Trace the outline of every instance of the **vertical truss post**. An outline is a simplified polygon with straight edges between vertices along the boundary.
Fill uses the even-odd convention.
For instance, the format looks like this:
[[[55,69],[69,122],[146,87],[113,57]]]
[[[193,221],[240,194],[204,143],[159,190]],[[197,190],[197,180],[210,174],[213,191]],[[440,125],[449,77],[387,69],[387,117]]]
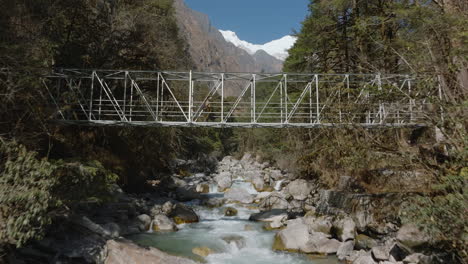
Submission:
[[[252,74],[252,78],[251,95],[251,121],[252,123],[256,123],[256,100],[255,102],[256,96],[255,90],[256,84],[256,74]]]
[[[94,84],[94,74],[91,74],[91,91],[89,106],[89,121],[92,121],[92,114],[93,100]]]
[[[319,95],[319,78],[317,74],[315,76],[315,82],[316,98],[316,103],[317,119],[317,123],[320,123],[320,112]]]
[[[99,103],[98,115],[98,119],[101,120],[102,103],[102,96],[103,88],[101,84],[100,88]],[[96,77],[96,71],[93,71],[92,73],[93,79],[95,75]]]
[[[134,86],[132,81],[130,88],[130,106],[129,119],[130,123],[132,121],[133,105],[133,96]]]
[[[410,81],[409,76],[406,76],[408,85],[409,102],[410,119],[410,123],[414,122],[413,121],[413,103],[412,94],[412,90],[411,79]]]
[[[224,122],[224,73],[221,73],[221,122],[225,123]]]
[[[313,94],[312,89],[309,89],[309,113],[310,111],[309,116],[310,120],[308,121],[311,123],[313,123],[313,104],[312,102],[313,98]]]
[[[381,100],[379,98],[379,112],[378,110],[380,120],[379,121],[380,124],[382,124],[384,120],[383,109],[383,104]],[[381,75],[380,72],[377,76],[377,80],[378,90],[380,94],[382,92],[382,86]],[[380,97],[382,95],[379,95],[379,96]]]
[[[124,86],[123,103],[123,112],[125,116],[126,114],[126,105],[127,107],[126,101],[126,97],[128,81],[128,76],[129,72],[127,71],[125,71],[124,76]]]
[[[286,73],[284,76],[284,101],[285,119],[285,123],[289,123],[288,114],[288,97],[287,86],[287,82],[288,78]]]
[[[189,74],[189,102],[188,121],[190,124],[193,120],[192,114],[193,96],[193,85],[194,85],[192,77],[192,71],[190,71]]]
[[[156,86],[157,90],[156,103],[156,121],[159,121],[159,105],[160,89],[160,76],[158,71],[157,76],[157,88]]]
[[[441,116],[441,121],[444,122],[444,110],[442,105],[443,97],[442,79],[443,78],[439,75],[437,75],[438,90],[438,94],[440,102],[439,101]]]
[[[163,117],[162,115],[164,110],[163,105],[164,107],[164,86],[165,82],[164,78],[163,78],[161,73],[159,73],[159,74],[161,81],[161,94],[160,111],[160,119],[161,123],[163,121]]]
[[[280,113],[281,111],[280,118],[280,122],[282,125],[284,120],[283,113],[283,83],[281,79],[279,84],[280,86]],[[285,76],[284,74],[283,76]]]

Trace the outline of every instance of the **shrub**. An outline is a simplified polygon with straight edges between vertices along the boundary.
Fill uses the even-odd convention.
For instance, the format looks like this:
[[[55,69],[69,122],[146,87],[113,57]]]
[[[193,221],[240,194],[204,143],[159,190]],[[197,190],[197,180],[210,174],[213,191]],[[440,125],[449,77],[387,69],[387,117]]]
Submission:
[[[117,180],[116,175],[108,172],[97,162],[86,164],[65,162],[61,160],[53,161],[37,158],[37,153],[27,150],[24,146],[14,142],[6,142],[0,138],[0,243],[14,244],[20,246],[32,239],[40,239],[44,234],[46,227],[50,225],[55,217],[67,211],[70,204],[91,199],[101,201],[109,196],[110,185]]]

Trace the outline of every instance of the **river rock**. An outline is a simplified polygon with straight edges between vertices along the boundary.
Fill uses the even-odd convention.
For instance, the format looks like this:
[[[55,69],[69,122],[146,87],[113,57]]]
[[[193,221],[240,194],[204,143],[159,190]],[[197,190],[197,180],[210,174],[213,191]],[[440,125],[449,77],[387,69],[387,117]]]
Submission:
[[[287,209],[289,205],[288,201],[284,198],[284,195],[278,192],[272,192],[270,195],[265,198],[260,202],[259,207],[270,210],[273,209]]]
[[[403,261],[404,264],[408,264],[412,263],[417,264],[430,264],[431,262],[431,257],[425,255],[420,253],[415,253],[410,255],[409,255],[404,258]]]
[[[345,260],[353,251],[355,244],[355,242],[351,240],[352,241],[347,241],[341,244],[337,251],[336,256],[337,254],[338,259],[341,261]]]
[[[299,200],[302,201],[306,199],[311,192],[313,188],[312,184],[311,184],[305,180],[301,179],[297,179],[289,183],[287,187],[287,191],[295,200]]]
[[[341,244],[338,240],[334,239],[329,239],[325,234],[317,232],[310,235],[307,242],[304,246],[300,247],[301,251],[306,253],[321,254],[326,254],[324,255],[332,254],[336,253],[341,245]]]
[[[238,210],[232,207],[227,207],[224,211],[224,215],[227,216],[236,216],[238,214]]]
[[[136,245],[128,241],[121,241],[109,240],[106,244],[107,252],[107,256],[103,264],[169,264],[197,264],[194,261],[180,257],[172,256],[159,250],[155,248],[143,248]]]
[[[232,202],[238,202],[247,204],[249,203],[253,203],[254,199],[254,197],[245,189],[239,187],[235,187],[230,189],[225,193],[224,198]]]
[[[270,222],[274,221],[275,217],[280,216],[284,216],[288,217],[287,211],[286,210],[278,209],[272,209],[274,210],[265,211],[257,213],[252,214],[249,218],[250,221]]]
[[[155,216],[152,222],[152,230],[155,231],[176,231],[177,229],[176,225],[165,215],[161,214]]]
[[[308,214],[303,219],[304,223],[308,226],[308,229],[310,233],[316,232],[320,232],[325,234],[329,237],[331,233],[332,225],[331,218],[324,216],[316,217],[312,215]]]
[[[164,203],[161,209],[161,212],[165,214],[165,215],[169,215],[172,211],[174,207],[174,204],[170,201],[168,201]]]
[[[276,181],[282,180],[284,177],[283,173],[279,170],[274,169],[270,169],[268,173],[271,178]]]
[[[412,224],[404,224],[399,230],[397,234],[397,241],[402,245],[408,249],[412,249],[413,250],[424,246],[429,243],[430,239],[430,237],[422,231],[416,226]]]
[[[379,261],[382,261],[389,260],[390,256],[390,248],[387,246],[376,246],[371,249],[371,251],[373,258]]]
[[[233,244],[239,249],[244,248],[246,245],[246,241],[244,237],[237,235],[229,235],[225,236],[222,236],[224,237],[220,238],[228,244]]]
[[[197,184],[196,189],[197,192],[200,193],[209,193],[210,189],[208,184],[204,183],[199,183],[201,184]]]
[[[360,256],[355,260],[351,263],[354,264],[377,264],[372,257],[373,256],[367,255],[363,256]]]
[[[211,198],[203,200],[203,205],[207,206],[212,208],[219,207],[223,206],[225,203],[225,199],[223,198]]]
[[[150,229],[151,222],[152,220],[150,216],[145,214],[144,214],[137,216],[137,219],[139,223],[142,227],[140,229],[141,231],[145,231]]]
[[[354,240],[356,231],[356,227],[355,223],[352,218],[348,217],[339,220],[334,222],[333,225],[334,232],[340,241],[344,242],[350,240]]]
[[[265,227],[266,230],[270,230],[279,229],[283,227],[288,218],[288,216],[286,215],[280,215],[269,218],[273,221],[270,222],[267,222],[264,227]]]
[[[286,228],[280,231],[276,234],[273,246],[273,250],[287,251],[294,252],[300,252],[301,248],[305,248],[306,244],[309,240],[309,234],[307,225],[304,224],[301,219],[297,219],[293,220],[288,220]]]
[[[215,177],[215,181],[217,182],[218,187],[218,191],[223,192],[230,188],[232,184],[232,176],[230,172],[221,172]]]
[[[199,220],[199,218],[195,212],[189,207],[185,205],[181,204],[177,204],[174,208],[169,215],[169,217],[173,218],[176,224],[188,223],[192,223],[200,221]]]
[[[259,173],[258,173],[254,175],[252,179],[252,184],[255,189],[259,192],[261,192],[265,190],[265,182],[262,175]]]
[[[110,236],[110,237],[114,238],[118,238],[120,236],[121,230],[120,226],[118,224],[111,222],[103,225],[103,228],[109,232]]]
[[[207,247],[196,247],[192,249],[192,253],[199,256],[204,257],[206,257],[214,253],[215,252],[211,249]]]
[[[355,245],[356,249],[361,250],[361,249],[366,250],[370,249],[373,247],[377,246],[377,244],[378,244],[376,240],[363,234],[358,234],[355,238]]]
[[[196,186],[186,186],[184,187],[180,187],[176,189],[176,194],[177,200],[182,201],[189,201],[197,199],[201,199],[202,197],[200,193],[196,191]]]

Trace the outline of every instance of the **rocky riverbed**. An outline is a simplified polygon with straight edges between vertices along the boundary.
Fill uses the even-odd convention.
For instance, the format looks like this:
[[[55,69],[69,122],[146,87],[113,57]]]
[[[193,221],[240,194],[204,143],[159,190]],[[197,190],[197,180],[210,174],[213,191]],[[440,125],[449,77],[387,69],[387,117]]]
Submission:
[[[339,188],[335,190],[323,190],[315,183],[302,179],[273,167],[266,163],[259,163],[251,154],[245,154],[241,160],[228,156],[209,170],[213,173],[174,174],[155,184],[160,186],[161,191],[142,195],[127,195],[116,186],[112,202],[101,204],[83,204],[74,210],[76,214],[65,217],[60,228],[50,230],[46,238],[18,250],[18,254],[12,257],[12,263],[73,263],[198,263],[310,263],[321,264],[344,263],[370,264],[413,263],[438,263],[440,257],[428,249],[429,237],[413,226],[400,224],[396,209],[405,198],[397,194],[370,195],[357,192],[359,188],[347,177],[342,177]],[[178,161],[176,166],[186,166],[188,162]]]

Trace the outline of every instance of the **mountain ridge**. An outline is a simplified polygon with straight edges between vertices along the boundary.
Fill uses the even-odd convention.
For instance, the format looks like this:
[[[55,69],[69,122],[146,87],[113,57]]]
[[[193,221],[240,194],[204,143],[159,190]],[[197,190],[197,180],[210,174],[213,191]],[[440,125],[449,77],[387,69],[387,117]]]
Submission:
[[[253,44],[241,39],[237,36],[236,32],[228,30],[219,30],[223,36],[225,40],[246,51],[252,55],[259,50],[262,50],[279,60],[283,61],[287,58],[288,54],[288,50],[293,46],[297,38],[289,35],[284,36],[281,38],[268,42],[264,44]]]

